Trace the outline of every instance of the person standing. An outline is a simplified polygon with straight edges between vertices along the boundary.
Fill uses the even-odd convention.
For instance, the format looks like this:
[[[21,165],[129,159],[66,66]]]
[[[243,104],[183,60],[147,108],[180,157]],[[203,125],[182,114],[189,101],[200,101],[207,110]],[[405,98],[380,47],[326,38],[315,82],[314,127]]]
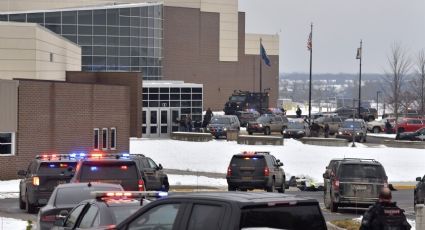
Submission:
[[[391,134],[392,133],[391,129],[392,131],[392,126],[390,122],[389,123],[389,119],[387,119],[385,123],[385,129],[387,134]]]
[[[192,132],[193,125],[192,124],[192,120],[191,116],[193,115],[190,114],[186,116],[185,124],[186,128],[186,132]]]
[[[203,128],[206,128],[211,120],[211,119],[213,115],[211,108],[209,108],[205,111],[207,112],[205,113],[202,125]]]
[[[324,128],[324,137],[327,138],[329,137],[330,128],[328,123],[325,123]]]
[[[299,106],[297,106],[296,115],[297,118],[301,118],[302,112],[302,111]]]
[[[408,223],[405,215],[404,214],[404,210],[400,209],[396,204],[396,203],[391,201],[392,199],[391,190],[388,188],[383,188],[380,192],[379,196],[379,200],[366,211],[362,219],[361,223],[360,230],[384,230],[388,229],[401,230],[410,230],[411,228],[410,224]]]

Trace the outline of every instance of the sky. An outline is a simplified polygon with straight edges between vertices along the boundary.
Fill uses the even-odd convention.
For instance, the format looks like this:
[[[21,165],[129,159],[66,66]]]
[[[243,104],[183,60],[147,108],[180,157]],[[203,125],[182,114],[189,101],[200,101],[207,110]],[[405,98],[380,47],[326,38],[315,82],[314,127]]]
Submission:
[[[310,23],[313,22],[313,73],[359,73],[359,60],[355,60],[357,48],[361,45],[359,40],[363,39],[363,50],[362,73],[383,73],[388,67],[387,57],[390,52],[391,45],[395,42],[401,43],[413,60],[418,51],[425,48],[425,1],[421,0],[239,0],[239,11],[246,12],[246,33],[280,34],[280,59],[279,72],[284,73],[300,72],[301,73],[309,73],[309,53],[306,47],[308,36],[310,32]]]

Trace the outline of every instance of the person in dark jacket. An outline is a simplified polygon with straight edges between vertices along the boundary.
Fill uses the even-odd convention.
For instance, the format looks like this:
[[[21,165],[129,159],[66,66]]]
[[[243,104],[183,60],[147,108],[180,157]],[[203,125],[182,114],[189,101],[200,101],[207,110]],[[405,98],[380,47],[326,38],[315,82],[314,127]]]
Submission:
[[[392,197],[390,188],[383,188],[380,192],[378,202],[369,208],[365,213],[362,219],[360,230],[410,230],[411,227],[407,220],[403,210],[397,207],[396,203],[391,201]]]
[[[392,128],[392,126],[388,119],[387,119],[385,123],[385,127],[386,131],[387,134],[391,134],[392,130],[391,132]]]
[[[205,128],[207,127],[210,122],[213,115],[211,108],[208,108],[206,111],[205,115],[204,116],[203,122],[202,123],[202,127]]]
[[[297,118],[301,118],[302,111],[299,106],[297,106],[296,115]]]
[[[328,123],[327,122],[324,126],[324,137],[327,138],[329,137],[330,128]]]
[[[310,133],[312,137],[318,137],[320,129],[320,126],[316,123],[313,121],[310,128]]]

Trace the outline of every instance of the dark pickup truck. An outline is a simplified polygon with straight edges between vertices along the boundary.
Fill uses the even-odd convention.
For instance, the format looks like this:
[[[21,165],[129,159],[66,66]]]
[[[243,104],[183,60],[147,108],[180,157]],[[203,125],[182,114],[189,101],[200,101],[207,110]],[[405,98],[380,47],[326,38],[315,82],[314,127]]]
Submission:
[[[292,229],[296,230],[313,229],[317,230],[326,229],[326,224],[317,200],[289,195],[273,193],[220,192],[206,192],[203,193],[174,194],[164,198],[161,198],[148,204],[116,226],[111,226],[107,229],[166,229],[181,230],[186,229],[218,230],[255,229],[262,228],[283,229]]]

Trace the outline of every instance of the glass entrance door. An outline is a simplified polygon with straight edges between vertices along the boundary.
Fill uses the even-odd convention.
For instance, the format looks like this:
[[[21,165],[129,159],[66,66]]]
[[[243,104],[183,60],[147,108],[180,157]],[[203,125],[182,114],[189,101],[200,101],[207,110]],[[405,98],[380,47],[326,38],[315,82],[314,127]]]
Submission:
[[[146,135],[148,130],[147,129],[147,116],[148,112],[147,114],[147,109],[143,109],[142,114],[142,136]]]
[[[171,114],[171,121],[169,122],[171,126],[171,132],[178,132],[179,130],[179,123],[180,113],[180,109],[176,108],[172,108],[171,110],[170,108]]]
[[[160,109],[160,136],[168,136],[169,132],[168,126],[169,122],[169,109]]]
[[[150,128],[149,126],[150,133],[149,134],[150,137],[154,137],[159,136],[158,123],[158,110],[156,109],[154,110],[150,110],[149,113],[150,117],[149,122],[150,120],[149,124]]]

